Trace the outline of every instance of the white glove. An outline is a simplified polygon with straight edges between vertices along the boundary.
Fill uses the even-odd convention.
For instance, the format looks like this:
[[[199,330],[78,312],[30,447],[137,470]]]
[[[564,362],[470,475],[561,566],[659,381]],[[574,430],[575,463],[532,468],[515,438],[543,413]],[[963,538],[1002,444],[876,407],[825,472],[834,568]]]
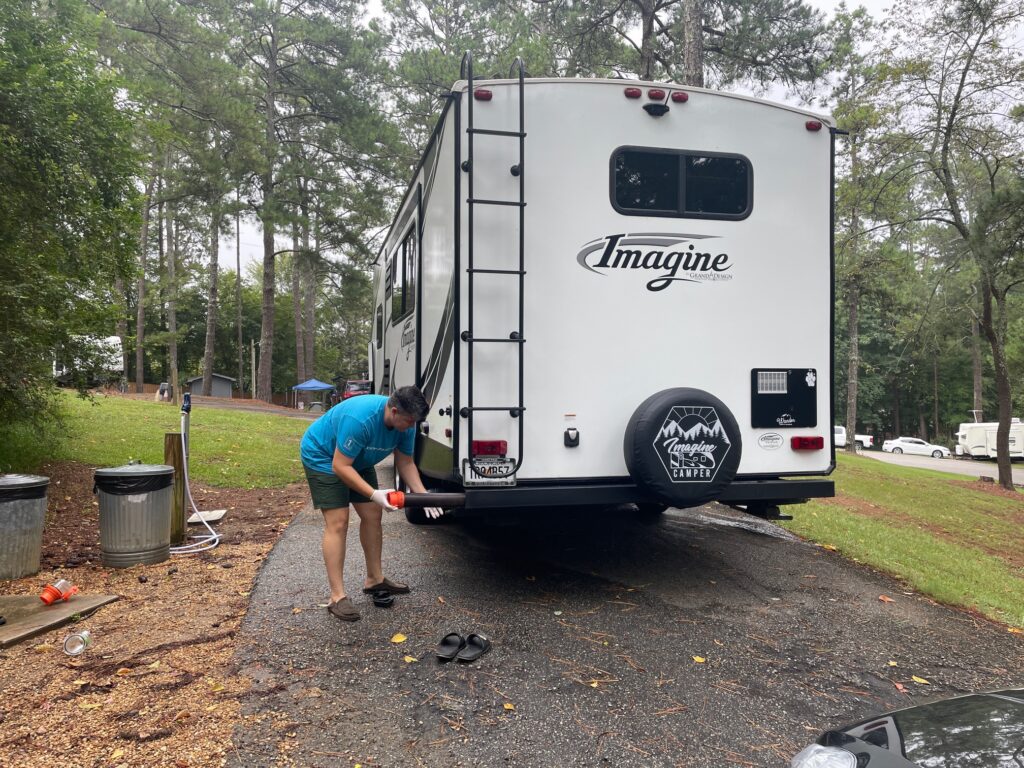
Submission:
[[[371,501],[377,504],[387,511],[397,511],[398,507],[393,505],[388,502],[387,497],[388,494],[394,491],[394,489],[377,489],[371,495]]]
[[[437,519],[446,514],[446,510],[436,507],[427,507],[423,509],[425,514],[428,518]]]

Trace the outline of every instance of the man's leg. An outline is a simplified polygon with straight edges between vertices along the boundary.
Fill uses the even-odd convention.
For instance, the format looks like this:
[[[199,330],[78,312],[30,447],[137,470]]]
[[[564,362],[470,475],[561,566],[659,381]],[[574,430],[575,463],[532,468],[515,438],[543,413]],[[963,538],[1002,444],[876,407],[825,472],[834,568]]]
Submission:
[[[382,562],[382,508],[374,503],[354,503],[355,510],[360,518],[360,541],[365,555],[367,572],[363,587],[369,587],[379,584],[383,581]]]
[[[322,549],[331,595],[331,602],[336,602],[346,596],[343,578],[347,536],[349,521],[349,507],[328,509],[323,510],[325,524],[322,542]],[[378,564],[380,549],[378,545]]]

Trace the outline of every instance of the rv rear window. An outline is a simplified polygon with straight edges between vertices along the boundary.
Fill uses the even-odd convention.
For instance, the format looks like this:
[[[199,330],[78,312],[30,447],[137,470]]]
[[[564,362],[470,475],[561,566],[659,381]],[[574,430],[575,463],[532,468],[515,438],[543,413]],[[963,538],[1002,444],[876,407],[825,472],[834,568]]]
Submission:
[[[749,161],[740,155],[629,147],[623,147],[613,153],[611,188],[613,206],[622,214],[634,215],[737,220],[748,217],[752,206],[752,171]]]

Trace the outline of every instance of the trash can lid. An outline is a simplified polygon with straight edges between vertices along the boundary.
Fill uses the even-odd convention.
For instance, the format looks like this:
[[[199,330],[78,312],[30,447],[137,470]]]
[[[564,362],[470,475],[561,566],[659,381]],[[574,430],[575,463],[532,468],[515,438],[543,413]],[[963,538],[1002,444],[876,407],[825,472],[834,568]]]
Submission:
[[[49,485],[49,478],[44,476],[29,475],[23,474],[0,474],[0,492],[10,490],[43,487]]]
[[[131,464],[118,467],[98,469],[95,472],[95,478],[130,478],[147,477],[167,475],[173,474],[174,468],[168,465],[146,464]]]

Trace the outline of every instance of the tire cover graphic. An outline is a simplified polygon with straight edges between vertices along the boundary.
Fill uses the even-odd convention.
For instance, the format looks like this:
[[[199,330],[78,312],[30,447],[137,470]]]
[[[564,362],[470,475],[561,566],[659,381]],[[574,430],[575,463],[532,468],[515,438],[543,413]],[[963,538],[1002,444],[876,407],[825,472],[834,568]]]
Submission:
[[[637,408],[627,426],[624,439],[624,455],[627,469],[636,483],[663,502],[679,507],[697,506],[717,498],[735,477],[742,453],[741,435],[736,420],[722,401],[705,391],[691,388],[675,388],[662,391],[650,397]]]

